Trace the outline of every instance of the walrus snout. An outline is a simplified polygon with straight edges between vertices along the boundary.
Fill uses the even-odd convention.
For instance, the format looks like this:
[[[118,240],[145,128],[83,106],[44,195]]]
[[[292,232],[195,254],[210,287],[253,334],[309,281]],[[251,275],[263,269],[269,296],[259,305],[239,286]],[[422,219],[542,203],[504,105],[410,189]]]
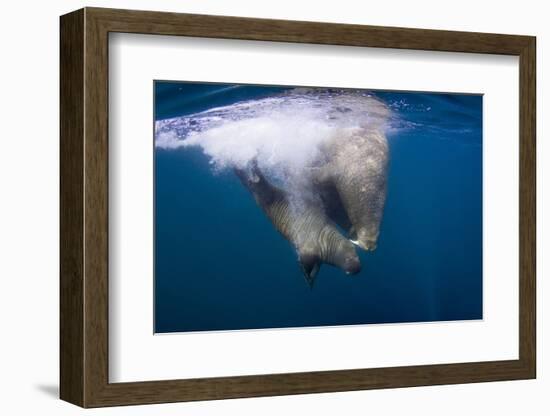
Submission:
[[[354,275],[359,273],[361,270],[361,265],[359,261],[359,260],[354,259],[347,264],[345,264],[343,268],[346,274],[350,275]]]
[[[365,231],[361,230],[356,234],[356,236],[354,232],[350,237],[350,241],[355,245],[361,248],[366,251],[374,251],[377,247],[378,233],[369,233]]]
[[[361,264],[359,259],[358,256],[354,255],[346,258],[341,266],[344,272],[349,275],[353,275],[358,274],[361,270]]]
[[[361,248],[366,251],[372,251],[376,250],[377,246],[377,244],[376,240],[367,240],[363,241],[359,240],[360,241],[351,241],[355,244]]]

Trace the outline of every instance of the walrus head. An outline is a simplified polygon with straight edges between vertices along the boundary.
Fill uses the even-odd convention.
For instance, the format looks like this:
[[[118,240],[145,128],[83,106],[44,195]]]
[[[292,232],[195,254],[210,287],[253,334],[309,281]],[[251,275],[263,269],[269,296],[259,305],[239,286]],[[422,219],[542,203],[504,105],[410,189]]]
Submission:
[[[331,263],[340,268],[347,274],[350,275],[358,274],[361,270],[361,263],[354,246],[349,241],[345,240],[339,247],[335,254],[331,257]]]
[[[366,251],[374,251],[377,247],[377,242],[379,234],[378,230],[368,232],[370,231],[366,229],[362,228],[357,231],[352,229],[349,236],[351,242]]]

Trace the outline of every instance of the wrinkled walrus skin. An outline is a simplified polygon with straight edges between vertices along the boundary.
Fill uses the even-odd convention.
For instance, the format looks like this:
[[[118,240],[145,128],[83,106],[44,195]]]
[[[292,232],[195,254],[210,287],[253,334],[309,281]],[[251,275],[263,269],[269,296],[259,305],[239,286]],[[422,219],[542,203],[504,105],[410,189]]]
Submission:
[[[252,193],[256,202],[262,209],[277,230],[294,246],[297,251],[302,270],[308,283],[312,285],[322,263],[324,263],[338,267],[348,274],[354,274],[359,273],[361,266],[354,245],[340,233],[332,221],[328,218],[319,204],[305,202],[304,206],[298,211],[292,207],[287,195],[284,191],[273,185],[266,179],[255,165],[250,173],[236,168],[235,172],[245,187]]]
[[[324,150],[327,156],[327,161],[323,166],[316,170],[314,180],[320,191],[334,189],[336,194],[340,199],[341,207],[336,211],[328,214],[342,227],[349,230],[349,237],[353,243],[365,250],[372,250],[376,248],[387,192],[387,174],[389,155],[388,143],[384,134],[378,130],[362,130],[344,133],[327,144]],[[343,208],[344,215],[340,212]]]

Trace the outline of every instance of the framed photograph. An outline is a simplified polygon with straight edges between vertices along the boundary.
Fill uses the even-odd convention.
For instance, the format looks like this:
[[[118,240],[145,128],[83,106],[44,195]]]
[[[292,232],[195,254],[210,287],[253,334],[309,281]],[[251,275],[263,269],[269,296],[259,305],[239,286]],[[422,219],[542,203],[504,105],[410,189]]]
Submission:
[[[81,407],[92,407],[526,379],[536,377],[535,290],[535,110],[535,37],[90,8],[61,16],[61,306],[60,397]]]

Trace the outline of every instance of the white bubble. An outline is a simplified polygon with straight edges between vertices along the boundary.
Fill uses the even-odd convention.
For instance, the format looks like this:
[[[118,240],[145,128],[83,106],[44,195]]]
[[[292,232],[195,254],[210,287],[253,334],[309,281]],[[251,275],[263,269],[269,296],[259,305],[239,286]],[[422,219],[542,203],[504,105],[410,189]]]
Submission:
[[[201,147],[206,155],[210,156],[217,168],[241,167],[254,158],[265,167],[275,166],[293,169],[306,165],[316,157],[321,144],[346,130],[354,129],[381,128],[387,122],[389,111],[384,104],[363,91],[345,90],[326,90],[299,88],[274,96],[261,99],[244,101],[194,114],[156,122],[156,137],[155,144],[158,148],[169,149],[192,146]]]

